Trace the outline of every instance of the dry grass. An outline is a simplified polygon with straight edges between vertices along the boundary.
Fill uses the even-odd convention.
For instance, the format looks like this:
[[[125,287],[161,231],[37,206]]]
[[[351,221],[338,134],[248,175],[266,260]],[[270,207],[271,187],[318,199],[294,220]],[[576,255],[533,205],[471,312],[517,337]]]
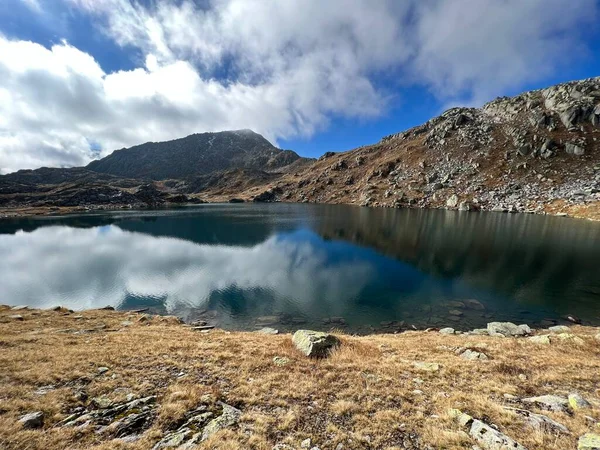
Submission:
[[[254,333],[233,333],[216,330],[203,335],[168,318],[155,317],[147,323],[137,322],[135,314],[106,311],[83,311],[81,320],[66,312],[25,310],[17,312],[25,318],[21,321],[7,319],[15,311],[0,311],[0,449],[148,449],[203,398],[228,403],[244,411],[239,426],[222,432],[203,444],[206,449],[271,449],[275,443],[285,442],[297,447],[307,436],[323,450],[334,449],[341,442],[345,449],[380,448],[419,448],[454,449],[469,448],[473,443],[446,414],[454,406],[495,425],[530,449],[575,449],[578,436],[594,429],[586,415],[600,420],[598,409],[575,414],[545,413],[570,428],[572,435],[563,437],[533,432],[524,425],[521,418],[503,408],[505,393],[521,396],[578,392],[599,406],[600,344],[593,339],[596,329],[575,327],[573,331],[585,340],[584,346],[565,342],[544,346],[521,340],[484,337],[444,336],[431,331],[361,337],[341,336],[343,344],[328,360],[310,360],[294,350],[289,335],[268,336]],[[157,416],[142,440],[132,444],[117,440],[107,441],[99,434],[51,427],[81,403],[74,394],[83,389],[91,398],[102,395],[119,401],[129,394],[158,396]],[[45,429],[26,432],[16,423],[20,415],[39,410],[46,412]],[[476,347],[490,355],[491,361],[465,361],[454,353],[453,347]],[[439,362],[440,372],[423,372],[414,367],[413,361]],[[291,362],[282,368],[272,364],[273,356],[286,356]],[[57,388],[42,396],[34,393],[41,386],[52,384]],[[97,369],[104,365],[111,370],[98,376]],[[128,318],[135,324],[125,328],[120,323]]]

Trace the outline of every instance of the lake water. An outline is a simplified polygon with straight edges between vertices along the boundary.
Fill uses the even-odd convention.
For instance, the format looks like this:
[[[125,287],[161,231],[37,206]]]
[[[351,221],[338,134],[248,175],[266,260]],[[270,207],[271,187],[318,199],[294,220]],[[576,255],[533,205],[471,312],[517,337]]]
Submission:
[[[600,324],[600,224],[557,217],[442,211],[375,209],[346,206],[294,204],[242,204],[238,205],[204,205],[173,210],[116,212],[0,221],[0,303],[46,308],[61,305],[77,310],[113,305],[118,309],[150,308],[150,312],[177,315],[188,321],[200,319],[227,329],[252,329],[269,325],[281,330],[342,328],[355,333],[449,326],[459,329],[482,327],[491,320],[505,320],[537,326],[563,322],[567,314],[577,315],[587,324]]]

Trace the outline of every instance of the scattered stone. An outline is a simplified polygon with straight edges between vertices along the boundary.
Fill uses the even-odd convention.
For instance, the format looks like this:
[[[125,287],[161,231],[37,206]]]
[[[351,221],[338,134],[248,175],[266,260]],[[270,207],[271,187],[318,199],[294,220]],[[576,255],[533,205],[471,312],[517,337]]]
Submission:
[[[600,434],[591,433],[587,433],[579,438],[577,450],[600,450]]]
[[[453,334],[451,335],[455,334],[455,330],[454,328],[446,327],[447,328],[442,328],[439,332],[442,334],[446,334],[448,335]]]
[[[224,403],[220,403],[223,409],[221,415],[215,418],[208,423],[204,429],[202,433],[201,442],[207,439],[212,435],[225,428],[230,427],[238,423],[242,413],[240,410]]]
[[[573,410],[590,409],[592,408],[592,405],[584,398],[579,394],[577,393],[573,393],[568,395],[568,402],[571,407]]]
[[[555,433],[570,434],[570,431],[562,424],[544,415],[536,414],[526,410],[515,408],[505,407],[505,409],[512,411],[524,417],[527,423],[533,428],[539,431],[546,432]]]
[[[312,357],[327,357],[332,349],[340,345],[339,339],[332,334],[308,330],[299,330],[294,333],[292,340],[297,349],[307,356]]]
[[[289,358],[277,356],[276,355],[273,359],[273,363],[277,366],[281,367],[286,366],[290,362]]]
[[[544,395],[540,396],[527,398],[522,399],[522,402],[532,404],[542,409],[558,412],[567,412],[569,407],[569,401],[565,398],[559,396],[553,395]]]
[[[257,333],[272,335],[275,335],[279,333],[280,332],[276,329],[269,327],[264,327],[259,330],[257,330]]]
[[[19,423],[21,424],[23,428],[30,429],[34,429],[43,427],[44,421],[44,413],[40,411],[24,415],[19,419]]]
[[[568,333],[570,330],[569,326],[559,325],[557,326],[552,326],[547,329],[552,333]]]
[[[517,336],[523,336],[531,334],[531,330],[529,326],[524,324],[522,325],[516,325],[510,322],[492,322],[487,324],[487,329],[490,336],[498,336],[502,337]]]
[[[538,344],[550,344],[551,340],[549,335],[537,335],[539,336],[534,336],[527,338],[529,341]]]
[[[424,371],[431,372],[435,372],[439,371],[440,367],[438,363],[422,362],[413,362],[413,366],[418,369]]]
[[[464,359],[473,361],[480,360],[487,360],[489,359],[487,355],[481,352],[469,349],[466,349],[465,351],[460,354],[460,357]]]

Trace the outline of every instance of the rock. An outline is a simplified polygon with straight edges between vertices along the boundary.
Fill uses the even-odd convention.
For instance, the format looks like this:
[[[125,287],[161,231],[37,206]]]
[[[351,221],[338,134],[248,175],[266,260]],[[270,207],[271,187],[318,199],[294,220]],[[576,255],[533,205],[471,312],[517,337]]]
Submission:
[[[15,315],[9,315],[8,317],[13,320],[19,321],[23,321],[24,319],[22,315],[18,314],[13,314]]]
[[[573,410],[590,409],[592,408],[592,405],[584,398],[579,394],[577,393],[571,393],[573,394],[569,394],[568,399],[569,404]]]
[[[446,206],[450,208],[454,208],[458,205],[459,199],[457,195],[455,194],[453,194],[447,199]]]
[[[476,350],[467,349],[462,354],[461,352],[460,357],[464,359],[473,361],[478,360],[487,360],[489,359],[487,355],[481,352],[475,351]]]
[[[277,444],[271,449],[274,450],[295,450],[294,447],[291,446],[286,444]]]
[[[123,321],[122,323],[121,321],[121,326],[125,327],[129,327],[129,326],[133,325],[133,322],[129,321]]]
[[[579,438],[577,450],[600,450],[600,434],[591,433],[587,433]]]
[[[561,325],[557,326],[552,326],[547,329],[552,333],[566,333],[570,331],[570,329],[568,326]]]
[[[475,299],[468,299],[464,301],[464,302],[467,308],[471,309],[480,310],[485,310],[485,306],[479,301]]]
[[[203,431],[201,440],[203,441],[207,439],[214,434],[223,429],[234,425],[238,423],[242,413],[240,410],[229,405],[221,403],[223,409],[222,414],[209,422],[206,426]]]
[[[193,435],[193,431],[188,428],[183,428],[171,433],[170,433],[165,436],[156,444],[154,446],[151,450],[167,449],[171,449],[180,447],[183,443]]]
[[[599,333],[597,334],[596,334],[594,338],[595,338],[596,341],[600,342],[600,333]]]
[[[468,334],[477,335],[489,335],[489,331],[486,329],[475,329],[469,332],[471,333]]]
[[[585,341],[581,338],[573,334],[569,333],[561,333],[554,336],[554,337],[564,342],[567,342],[572,343],[577,345],[581,345],[585,344]]]
[[[97,373],[100,375],[101,375],[109,371],[109,368],[107,367],[100,367],[97,369]]]
[[[24,415],[20,417],[19,422],[23,428],[30,429],[34,429],[43,427],[44,421],[44,413],[40,411]]]
[[[549,335],[537,335],[539,336],[534,336],[527,338],[529,341],[538,344],[550,344],[551,340]]]
[[[440,367],[438,363],[420,362],[413,362],[413,366],[418,369],[424,371],[432,372],[436,372],[439,371]]]
[[[468,434],[485,450],[527,450],[526,448],[509,437],[479,420],[473,420],[471,427]]]
[[[505,409],[512,411],[524,417],[527,423],[533,428],[539,431],[544,432],[570,434],[569,430],[563,425],[544,415],[536,414],[526,410],[515,408],[505,407]]]
[[[523,336],[531,334],[531,330],[529,326],[524,324],[522,325],[516,325],[510,322],[492,322],[487,324],[487,328],[490,336],[500,336],[504,337],[515,336]]]
[[[265,327],[258,330],[256,331],[259,333],[264,334],[275,335],[279,333],[280,332],[276,329],[269,327]]]
[[[540,396],[527,398],[522,399],[522,402],[532,404],[542,409],[559,412],[567,412],[569,408],[569,401],[565,398],[559,396],[553,395],[544,395]]]
[[[481,421],[470,416],[457,409],[451,409],[448,414],[463,428],[469,428],[469,434],[478,444],[483,450],[527,450],[526,448],[502,433]]]
[[[341,344],[340,343],[339,339],[332,334],[308,330],[298,330],[293,336],[292,340],[297,349],[307,356],[312,357],[324,357],[328,356],[331,350]]]
[[[455,316],[462,316],[463,314],[463,312],[459,310],[449,310],[449,314]]]
[[[98,397],[94,397],[91,401],[93,405],[97,408],[102,409],[106,409],[111,407],[113,403],[108,397],[104,396],[100,396]]]
[[[287,365],[290,361],[289,359],[285,357],[275,356],[273,359],[273,363],[277,366],[282,367]]]
[[[301,448],[305,448],[308,449],[311,447],[311,440],[309,437],[301,442]]]
[[[439,332],[439,333],[448,335],[452,335],[455,334],[455,330],[454,328],[446,327],[447,328],[442,328]]]
[[[585,149],[582,147],[576,144],[571,142],[567,142],[566,144],[565,142],[565,149],[567,154],[569,154],[577,156],[581,156],[585,154]]]

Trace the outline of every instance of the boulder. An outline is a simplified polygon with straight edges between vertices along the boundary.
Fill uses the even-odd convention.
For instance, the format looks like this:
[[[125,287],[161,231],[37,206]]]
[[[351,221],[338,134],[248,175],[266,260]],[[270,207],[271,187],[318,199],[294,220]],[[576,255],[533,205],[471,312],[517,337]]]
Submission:
[[[220,403],[223,409],[222,414],[209,422],[206,426],[203,431],[201,440],[203,441],[207,439],[214,434],[223,429],[234,425],[239,422],[242,412],[238,409],[226,404]]]
[[[528,340],[534,343],[539,344],[550,344],[551,340],[549,335],[539,335],[537,336],[533,336],[528,338]]]
[[[481,421],[479,420],[474,420],[469,431],[469,435],[485,450],[527,450],[526,448],[515,441],[511,438]]]
[[[573,394],[569,394],[568,399],[569,404],[573,410],[588,409],[592,408],[592,405],[584,398],[579,394],[577,393],[571,393]]]
[[[280,332],[276,329],[269,327],[265,327],[258,330],[257,331],[258,333],[265,334],[275,335],[279,333]]]
[[[460,357],[464,359],[473,361],[480,360],[487,360],[489,359],[487,355],[481,352],[476,351],[474,350],[468,349],[466,350],[460,354]]]
[[[439,333],[448,335],[452,335],[455,334],[455,329],[450,327],[448,327],[440,329]]]
[[[569,326],[559,325],[557,326],[552,326],[548,328],[549,331],[553,333],[568,333],[570,330]]]
[[[565,150],[567,154],[578,156],[581,156],[585,154],[585,149],[581,146],[571,142],[567,142],[566,144],[565,142]]]
[[[324,357],[328,356],[331,350],[339,345],[340,343],[339,339],[333,335],[328,333],[320,332],[309,330],[298,330],[293,336],[292,340],[297,349],[307,356],[312,357]]]
[[[591,433],[587,433],[579,438],[577,450],[600,450],[600,434]]]
[[[523,336],[531,334],[531,330],[529,326],[524,324],[522,325],[517,325],[513,323],[509,322],[492,322],[487,324],[487,329],[490,336],[498,336],[502,337],[517,336]]]
[[[453,194],[447,199],[446,206],[450,208],[454,208],[458,205],[459,199],[457,195],[455,194]]]
[[[44,413],[40,411],[24,415],[19,419],[19,423],[21,424],[23,428],[30,429],[41,428],[44,423]]]
[[[559,396],[553,395],[542,395],[544,396],[531,397],[522,399],[522,402],[534,405],[542,409],[559,412],[568,412],[569,406],[569,401],[565,398]]]
[[[569,430],[562,424],[542,414],[536,414],[526,410],[509,407],[505,407],[506,410],[513,411],[521,416],[523,416],[526,422],[533,428],[538,431],[544,432],[555,433],[570,434]]]

